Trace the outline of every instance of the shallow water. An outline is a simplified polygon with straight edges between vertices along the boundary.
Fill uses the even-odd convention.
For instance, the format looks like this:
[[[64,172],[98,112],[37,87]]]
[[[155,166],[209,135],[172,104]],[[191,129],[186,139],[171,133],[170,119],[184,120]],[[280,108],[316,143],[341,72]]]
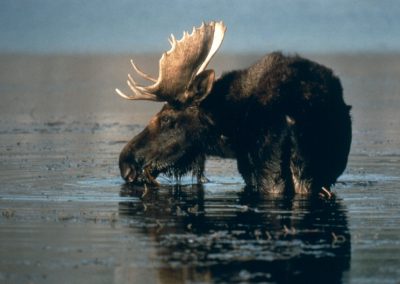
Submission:
[[[145,103],[128,103],[113,96],[112,89],[122,85],[129,67],[126,57],[73,57],[1,56],[0,92],[2,97],[0,127],[0,256],[0,283],[242,283],[256,282],[287,283],[398,283],[400,279],[400,208],[399,189],[400,173],[399,90],[400,58],[394,55],[342,56],[312,57],[331,66],[342,78],[347,101],[353,105],[354,137],[348,168],[334,189],[336,198],[331,200],[309,199],[299,196],[288,198],[246,192],[233,160],[210,159],[207,164],[207,176],[212,181],[201,186],[192,184],[192,177],[186,177],[178,187],[170,180],[161,177],[162,187],[145,191],[142,187],[126,186],[119,177],[117,162],[119,152],[128,139],[139,132],[149,118],[161,106]],[[214,63],[217,70],[245,67],[257,57],[250,56],[223,56]],[[140,57],[141,62],[156,62],[155,58]]]

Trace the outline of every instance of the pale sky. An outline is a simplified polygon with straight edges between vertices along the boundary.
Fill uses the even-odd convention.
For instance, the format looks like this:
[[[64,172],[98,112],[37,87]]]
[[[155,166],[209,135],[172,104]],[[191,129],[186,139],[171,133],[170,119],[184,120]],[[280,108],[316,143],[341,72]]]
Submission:
[[[147,0],[93,0],[89,1],[67,0],[1,0],[0,5],[0,52],[60,53],[89,52],[96,53],[143,52],[147,51],[156,52],[168,48],[167,38],[172,32],[179,38],[184,30],[191,30],[192,26],[201,24],[202,20],[223,20],[229,29],[221,51],[234,52],[261,52],[278,49],[286,51],[315,52],[400,52],[400,3],[395,0],[383,0],[379,1],[365,0],[352,1],[348,0],[299,0],[295,1],[283,0],[252,0],[248,1],[236,0],[204,0],[200,1],[172,0],[165,1]]]

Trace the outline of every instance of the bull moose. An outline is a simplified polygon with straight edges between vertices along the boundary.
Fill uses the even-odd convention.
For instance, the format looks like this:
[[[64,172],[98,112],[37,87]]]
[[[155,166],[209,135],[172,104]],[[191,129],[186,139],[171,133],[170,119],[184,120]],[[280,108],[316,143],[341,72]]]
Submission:
[[[191,172],[202,182],[206,156],[211,155],[236,157],[238,169],[248,187],[261,191],[283,194],[295,193],[304,194],[314,194],[324,192],[330,196],[330,189],[346,167],[351,141],[351,126],[350,107],[344,102],[340,80],[326,67],[297,55],[285,55],[280,52],[269,53],[247,69],[231,71],[216,79],[214,70],[207,69],[207,65],[222,43],[226,29],[223,22],[204,23],[190,33],[184,32],[183,38],[177,41],[172,34],[170,39],[171,49],[163,54],[159,62],[158,80],[143,72],[131,61],[136,74],[153,83],[148,86],[139,86],[130,74],[127,83],[133,94],[128,96],[116,88],[116,93],[126,99],[165,102],[160,112],[153,117],[145,129],[131,140],[120,153],[119,162],[121,176],[129,183],[155,184],[157,176],[162,173],[174,177],[180,177]]]

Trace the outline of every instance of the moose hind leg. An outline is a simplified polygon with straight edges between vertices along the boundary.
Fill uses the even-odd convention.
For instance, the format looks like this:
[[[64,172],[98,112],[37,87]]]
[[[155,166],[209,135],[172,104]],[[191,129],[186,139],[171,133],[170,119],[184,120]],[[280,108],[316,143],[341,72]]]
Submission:
[[[325,148],[326,143],[319,138],[323,135],[318,131],[314,131],[319,134],[317,135],[309,131],[306,132],[297,130],[296,127],[292,128],[291,143],[291,150],[290,165],[291,179],[293,183],[294,192],[298,194],[317,194],[321,192],[322,188],[328,189],[334,183],[334,179],[331,178],[331,169],[329,161],[332,149]],[[298,135],[300,131],[302,135]]]
[[[293,185],[294,192],[298,194],[309,194],[314,186],[314,181],[312,177],[306,174],[307,170],[305,166],[300,163],[291,161],[290,166],[291,178]]]
[[[290,177],[289,160],[290,162],[290,144],[289,133],[285,127],[279,127],[269,130],[264,136],[260,137],[256,144],[252,147],[253,151],[244,155],[238,156],[238,165],[239,171],[242,175],[247,185],[255,188],[266,193],[277,194],[291,194],[293,191],[293,186]]]

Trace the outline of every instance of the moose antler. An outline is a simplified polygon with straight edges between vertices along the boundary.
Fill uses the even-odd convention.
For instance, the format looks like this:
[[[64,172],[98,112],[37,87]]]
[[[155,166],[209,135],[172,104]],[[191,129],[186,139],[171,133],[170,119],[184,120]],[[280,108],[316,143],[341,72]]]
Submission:
[[[145,87],[137,84],[129,73],[127,83],[134,94],[130,96],[126,95],[118,89],[115,90],[117,94],[126,99],[133,100],[173,101],[176,96],[184,91],[195,76],[205,70],[212,57],[216,52],[222,43],[226,29],[222,21],[218,22],[203,23],[198,29],[194,27],[191,35],[184,31],[182,39],[178,40],[172,35],[169,40],[171,45],[171,49],[163,54],[159,62],[159,75],[157,80],[153,78],[142,71],[131,61],[132,66],[136,73],[143,78],[153,82],[155,84]]]

